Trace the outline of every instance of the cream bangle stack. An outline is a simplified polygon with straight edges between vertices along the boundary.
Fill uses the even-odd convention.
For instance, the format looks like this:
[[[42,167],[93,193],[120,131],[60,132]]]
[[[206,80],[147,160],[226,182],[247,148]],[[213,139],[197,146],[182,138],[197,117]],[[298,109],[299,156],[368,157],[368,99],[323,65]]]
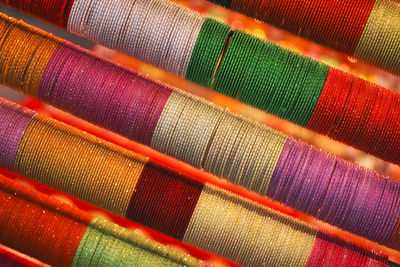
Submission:
[[[183,77],[185,76],[194,47],[201,28],[206,18],[196,12],[185,9],[175,3],[169,1],[147,0],[117,0],[113,1],[105,0],[76,0],[71,10],[68,25],[68,30],[89,39],[98,41],[111,48],[122,51],[139,59]]]

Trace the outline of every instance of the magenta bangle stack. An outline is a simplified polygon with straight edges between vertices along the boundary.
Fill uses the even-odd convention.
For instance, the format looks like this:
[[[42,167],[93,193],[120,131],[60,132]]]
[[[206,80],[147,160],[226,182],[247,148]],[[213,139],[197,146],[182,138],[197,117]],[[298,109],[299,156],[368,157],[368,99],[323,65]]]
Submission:
[[[62,43],[57,49],[51,58],[41,80],[38,98],[64,110],[74,109],[73,113],[93,123],[112,129],[118,129],[119,133],[129,138],[145,144],[150,145],[157,122],[166,103],[173,89],[139,74],[106,61],[87,52],[69,43]]]

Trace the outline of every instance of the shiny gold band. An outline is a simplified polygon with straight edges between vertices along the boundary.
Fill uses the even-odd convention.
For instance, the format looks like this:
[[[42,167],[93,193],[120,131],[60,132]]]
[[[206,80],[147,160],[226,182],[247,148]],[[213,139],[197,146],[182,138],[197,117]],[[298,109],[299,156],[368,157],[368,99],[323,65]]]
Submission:
[[[305,266],[310,255],[316,239],[317,229],[304,224],[299,221],[267,208],[255,205],[239,197],[234,196],[216,187],[206,184],[200,197],[185,234],[183,241],[194,245],[248,266]]]
[[[134,189],[145,164],[148,159],[133,152],[124,149],[49,118],[39,115],[33,119],[20,144],[15,161],[15,170],[22,175],[33,178],[37,181],[89,202],[121,216],[125,216]]]
[[[360,58],[368,62],[390,71],[396,74],[400,75],[400,1],[384,0],[376,0],[372,11],[363,32],[354,54],[355,57]]]

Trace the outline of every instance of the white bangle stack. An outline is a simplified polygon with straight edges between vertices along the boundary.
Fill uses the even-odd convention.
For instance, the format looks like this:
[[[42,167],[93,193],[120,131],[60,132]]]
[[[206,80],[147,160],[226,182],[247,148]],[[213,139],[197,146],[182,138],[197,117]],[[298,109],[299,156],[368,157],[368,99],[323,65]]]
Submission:
[[[138,59],[175,74],[184,77],[188,67],[196,41],[206,17],[196,12],[185,8],[177,4],[167,0],[100,0],[96,1],[76,0],[72,8],[67,26],[68,30],[109,47],[123,52]]]

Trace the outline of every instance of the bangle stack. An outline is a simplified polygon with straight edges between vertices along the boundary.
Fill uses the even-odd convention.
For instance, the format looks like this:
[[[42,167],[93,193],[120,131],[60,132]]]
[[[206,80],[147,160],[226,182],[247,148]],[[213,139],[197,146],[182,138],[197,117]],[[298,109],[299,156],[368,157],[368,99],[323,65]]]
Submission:
[[[53,38],[41,32],[28,30],[21,22],[8,26],[11,32],[14,26],[19,28],[18,35],[4,36],[1,45],[6,48],[18,40],[21,48],[5,52],[1,58],[5,68],[1,70],[3,84],[24,84],[26,76],[8,65],[23,66],[33,71],[30,75],[43,75],[36,94],[39,98],[92,122],[115,131],[143,144],[149,145],[163,153],[170,155],[258,193],[264,195],[344,229],[387,245],[392,233],[396,231],[400,209],[398,203],[400,185],[398,181],[358,167],[264,126],[246,119],[227,110],[222,109],[204,100],[102,59],[67,42],[58,43],[56,49],[45,65],[42,60],[26,62],[27,58],[38,58],[37,53],[41,54],[44,47],[38,46],[32,53],[31,57],[20,58],[20,49],[24,49],[29,35],[45,40]],[[321,92],[325,105],[333,107],[327,113],[332,116],[327,128],[336,134],[338,130],[334,123],[354,125],[353,118],[358,118],[363,110],[372,115],[371,111],[364,109],[355,101],[360,85],[343,78],[342,83],[358,90],[348,98],[353,105],[347,108],[352,117],[347,117]],[[41,129],[41,134],[32,135],[37,139],[46,134],[54,141],[61,136],[53,132],[58,129],[39,119],[33,123]],[[42,157],[49,157],[50,151],[27,146],[25,161],[30,162],[43,153]],[[389,122],[395,118],[388,118],[386,122],[377,119],[389,112],[396,115],[396,108],[386,108],[383,114],[378,113],[375,117],[377,127],[397,127]],[[76,185],[66,183],[63,174],[67,170],[58,170],[54,174],[65,189]],[[101,171],[112,173],[117,169],[94,168],[87,176],[96,176]],[[329,70],[326,89],[333,90],[332,79],[338,72]],[[116,186],[125,185],[124,174],[114,174]],[[47,163],[27,164],[33,168],[38,165],[44,171],[52,163]],[[368,99],[367,106],[378,107],[379,99]],[[32,171],[23,164],[18,168],[28,176]],[[124,198],[124,206],[117,213],[122,215],[128,204],[128,198]],[[130,164],[121,158],[114,166],[125,166]],[[111,205],[115,202],[104,199],[96,205]],[[368,196],[389,196],[373,202]],[[387,220],[367,214],[382,214],[386,214]],[[292,101],[293,97],[283,91],[279,94]],[[316,112],[326,112],[318,102]],[[103,196],[117,197],[108,190]],[[82,160],[78,152],[72,162]],[[59,145],[65,148],[79,141]],[[53,156],[60,160],[64,157],[62,153]],[[347,220],[352,216],[356,221],[351,223]],[[87,193],[77,188],[81,196]],[[138,179],[139,171],[131,176]],[[313,116],[312,120],[318,120],[321,116]],[[373,235],[369,229],[377,229]],[[3,21],[14,22],[3,17]],[[90,190],[97,188],[94,183]],[[89,148],[83,147],[81,153]],[[372,140],[379,141],[374,135]],[[270,98],[278,98],[271,94]],[[361,190],[363,194],[355,194]],[[44,147],[50,149],[47,143]]]

